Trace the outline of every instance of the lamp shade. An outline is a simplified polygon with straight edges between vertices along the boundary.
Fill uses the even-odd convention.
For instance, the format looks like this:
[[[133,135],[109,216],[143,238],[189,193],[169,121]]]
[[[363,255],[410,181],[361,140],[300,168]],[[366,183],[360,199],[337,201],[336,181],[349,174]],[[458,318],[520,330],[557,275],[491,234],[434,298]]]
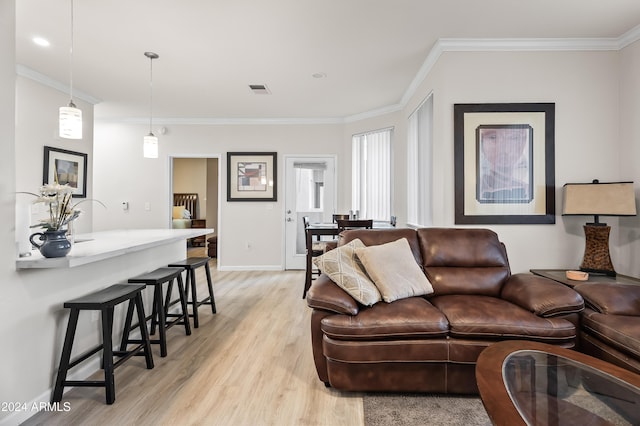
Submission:
[[[68,106],[59,108],[59,136],[63,138],[72,139],[82,139],[82,111],[71,102]]]
[[[568,183],[563,186],[563,215],[574,215],[635,216],[636,212],[635,195],[633,182],[623,182],[601,183],[593,182],[595,183]]]
[[[143,156],[146,158],[158,158],[158,138],[153,135],[153,132],[144,137],[143,148]]]

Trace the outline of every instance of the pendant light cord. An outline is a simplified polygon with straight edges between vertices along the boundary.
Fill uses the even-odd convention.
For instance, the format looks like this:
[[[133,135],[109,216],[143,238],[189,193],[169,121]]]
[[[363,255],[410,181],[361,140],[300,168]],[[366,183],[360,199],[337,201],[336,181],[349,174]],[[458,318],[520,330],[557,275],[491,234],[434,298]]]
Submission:
[[[150,126],[149,134],[152,135],[152,120],[153,112],[152,114],[153,108],[153,57],[150,57],[150,118],[149,122],[150,122],[149,126]]]
[[[70,106],[76,107],[73,104],[73,61],[74,39],[74,13],[73,0],[70,0],[70,14],[71,20],[70,41],[71,39],[70,54],[69,66],[70,72]]]

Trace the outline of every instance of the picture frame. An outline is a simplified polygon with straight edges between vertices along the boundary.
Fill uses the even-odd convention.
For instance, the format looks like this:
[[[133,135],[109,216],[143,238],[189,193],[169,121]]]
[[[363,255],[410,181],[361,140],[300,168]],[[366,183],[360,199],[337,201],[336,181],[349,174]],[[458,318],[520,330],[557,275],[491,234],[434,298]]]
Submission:
[[[492,103],[488,104],[454,104],[455,224],[555,224],[555,161],[554,157],[555,135],[555,103]]]
[[[72,197],[79,198],[85,198],[87,185],[87,163],[88,155],[84,153],[67,150],[48,146],[44,146],[43,177],[43,185],[54,183],[67,184],[73,188]]]
[[[260,201],[273,202],[277,201],[277,152],[227,152],[227,201]]]

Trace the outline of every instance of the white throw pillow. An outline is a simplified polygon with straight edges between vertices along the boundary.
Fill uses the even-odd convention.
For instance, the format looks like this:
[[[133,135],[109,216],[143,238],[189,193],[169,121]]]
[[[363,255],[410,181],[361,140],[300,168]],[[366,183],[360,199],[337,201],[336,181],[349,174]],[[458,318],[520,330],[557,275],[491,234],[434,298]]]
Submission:
[[[364,266],[367,274],[373,281],[380,292],[384,301],[389,303],[399,299],[430,294],[434,291],[431,284],[417,263],[406,238],[402,238],[393,242],[380,245],[358,248],[354,251]]]
[[[313,259],[315,265],[341,288],[353,297],[358,302],[366,306],[370,306],[382,300],[379,290],[366,274],[363,267],[354,253],[356,249],[365,247],[361,240],[355,239],[348,243],[331,250],[320,256]]]

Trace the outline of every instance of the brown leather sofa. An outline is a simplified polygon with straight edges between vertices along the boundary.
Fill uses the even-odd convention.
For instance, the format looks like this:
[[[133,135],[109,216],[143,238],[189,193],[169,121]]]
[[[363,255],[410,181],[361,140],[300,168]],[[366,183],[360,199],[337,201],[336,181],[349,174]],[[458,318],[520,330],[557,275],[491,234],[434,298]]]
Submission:
[[[511,275],[505,248],[494,232],[484,229],[427,229],[351,230],[341,233],[338,246],[358,238],[367,246],[382,244],[406,237],[413,255],[433,286],[435,292],[427,296],[403,298],[390,303],[379,302],[369,307],[362,306],[323,273],[312,285],[307,295],[308,306],[312,308],[311,325],[313,356],[319,378],[327,386],[350,391],[398,391],[473,394],[478,392],[475,377],[475,363],[481,351],[495,341],[519,339],[549,343],[570,348],[575,347],[579,314],[584,308],[583,298],[570,288],[546,278],[525,274]]]
[[[640,286],[633,285],[598,283],[580,283],[573,288],[583,296],[586,307],[581,314],[580,339],[580,351],[595,357],[612,363],[640,374]]]

